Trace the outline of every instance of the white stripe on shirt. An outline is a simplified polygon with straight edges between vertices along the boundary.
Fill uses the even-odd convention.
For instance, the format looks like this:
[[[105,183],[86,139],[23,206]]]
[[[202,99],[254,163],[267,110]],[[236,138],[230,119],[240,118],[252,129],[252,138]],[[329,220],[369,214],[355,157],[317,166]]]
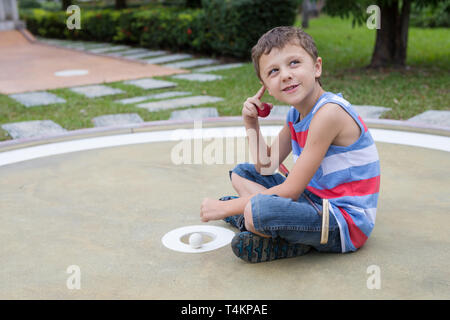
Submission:
[[[331,173],[349,168],[355,166],[362,166],[379,160],[377,150],[375,144],[373,144],[365,148],[332,155],[324,158],[322,161],[321,166],[323,172],[323,176]]]

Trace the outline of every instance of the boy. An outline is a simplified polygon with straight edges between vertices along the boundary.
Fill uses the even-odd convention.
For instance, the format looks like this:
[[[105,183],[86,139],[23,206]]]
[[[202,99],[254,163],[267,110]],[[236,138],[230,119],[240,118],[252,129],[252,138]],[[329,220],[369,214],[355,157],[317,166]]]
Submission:
[[[322,60],[318,55],[314,42],[308,34],[295,27],[277,27],[264,34],[252,50],[252,59],[262,86],[258,92],[244,103],[242,113],[249,140],[250,151],[256,164],[239,164],[230,173],[231,182],[240,197],[226,197],[219,200],[203,199],[200,216],[203,221],[223,219],[241,230],[232,240],[233,252],[239,257],[249,262],[258,262],[302,255],[309,251],[311,247],[321,252],[344,252],[355,251],[365,243],[374,226],[380,180],[379,158],[374,142],[367,128],[350,104],[339,95],[324,91],[321,86]],[[270,147],[266,145],[259,129],[257,108],[262,108],[261,98],[266,90],[276,99],[292,106],[287,116],[286,123]],[[322,199],[329,199],[329,224],[328,243],[320,244],[322,224]],[[284,161],[292,150],[295,164],[287,178],[279,174],[270,174]],[[267,150],[268,164],[262,162],[262,152]]]

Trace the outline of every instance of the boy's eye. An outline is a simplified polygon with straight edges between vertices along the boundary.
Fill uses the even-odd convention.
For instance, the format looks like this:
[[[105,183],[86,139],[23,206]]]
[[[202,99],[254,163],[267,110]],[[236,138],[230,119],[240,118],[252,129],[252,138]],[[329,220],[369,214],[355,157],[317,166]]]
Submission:
[[[277,71],[279,69],[273,68],[275,69],[271,69],[268,73],[269,76],[273,73]]]
[[[290,62],[291,66],[292,64],[296,64],[300,63],[298,60],[294,60]]]

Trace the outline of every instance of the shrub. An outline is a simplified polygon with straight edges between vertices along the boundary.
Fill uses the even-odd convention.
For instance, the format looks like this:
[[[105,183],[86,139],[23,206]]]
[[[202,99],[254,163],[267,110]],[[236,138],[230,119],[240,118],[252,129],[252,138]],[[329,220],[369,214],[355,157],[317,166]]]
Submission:
[[[26,9],[37,8],[41,8],[41,4],[36,0],[22,0],[18,2],[18,5],[20,9]]]
[[[205,11],[205,17],[206,39],[210,44],[212,50],[227,55],[243,58],[249,58],[251,49],[262,34],[274,27],[284,25],[292,25],[295,21],[298,5],[298,0],[203,0],[202,4]]]
[[[271,28],[281,25],[292,25],[295,19],[298,0],[203,0],[203,9],[190,9],[175,7],[154,6],[150,8],[118,10],[89,10],[83,9],[81,13],[81,30],[69,30],[66,26],[67,14],[63,12],[49,12],[39,9],[25,10],[21,14],[21,18],[26,21],[28,29],[33,33],[45,37],[114,42],[138,45],[148,48],[191,51],[196,52],[241,58],[249,58],[251,49],[261,35]]]

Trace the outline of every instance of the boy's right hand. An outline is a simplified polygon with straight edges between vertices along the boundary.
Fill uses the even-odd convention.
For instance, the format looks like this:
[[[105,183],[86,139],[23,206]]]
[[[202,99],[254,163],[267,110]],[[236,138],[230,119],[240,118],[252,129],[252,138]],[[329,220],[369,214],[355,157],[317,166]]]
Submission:
[[[245,122],[248,121],[252,122],[257,121],[258,117],[258,113],[257,108],[263,109],[262,103],[260,99],[264,94],[266,88],[265,88],[264,84],[253,97],[250,97],[244,102],[242,111],[242,115]],[[273,108],[273,104],[269,104],[271,109]]]

